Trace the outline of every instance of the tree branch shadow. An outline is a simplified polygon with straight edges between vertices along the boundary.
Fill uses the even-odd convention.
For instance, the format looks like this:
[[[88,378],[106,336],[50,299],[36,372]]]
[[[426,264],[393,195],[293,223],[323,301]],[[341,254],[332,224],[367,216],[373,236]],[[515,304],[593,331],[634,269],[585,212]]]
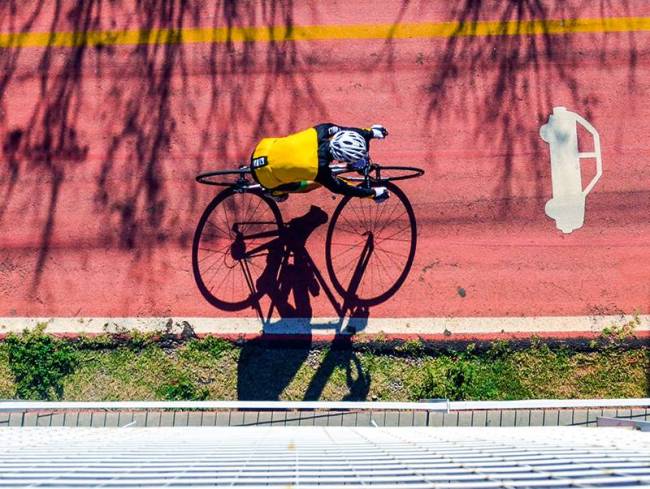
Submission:
[[[544,194],[543,175],[548,165],[544,147],[537,130],[545,121],[558,99],[557,93],[565,92],[580,112],[589,119],[595,118],[600,101],[597,96],[584,90],[573,68],[593,53],[584,53],[576,44],[576,36],[552,34],[550,23],[558,19],[574,19],[584,17],[581,7],[545,0],[509,0],[495,5],[484,0],[457,0],[448,4],[453,20],[458,23],[455,31],[446,41],[442,56],[435,71],[431,75],[425,93],[426,104],[425,121],[434,133],[436,124],[444,124],[455,112],[468,115],[463,117],[477,149],[484,148],[500,160],[499,178],[491,197],[497,206],[496,220],[507,220],[518,212],[517,198],[528,185],[534,185],[533,195],[539,198]],[[628,37],[623,46],[628,56],[628,91],[634,91],[638,55],[634,32],[615,37],[617,43]],[[599,65],[604,70],[616,62],[606,56],[609,36],[594,36],[592,48],[598,53]],[[475,35],[481,20],[498,18],[494,35]],[[613,5],[609,0],[600,0],[600,10],[603,18],[611,17]],[[515,158],[525,155],[529,163],[525,168],[515,168]],[[629,3],[625,1],[616,8],[629,12]]]
[[[233,34],[235,29],[280,27],[292,32],[295,4],[290,0],[264,0],[260,2],[217,1],[209,6],[197,0],[135,0],[130,16],[123,15],[127,7],[105,0],[81,0],[72,4],[57,0],[52,5],[42,1],[21,7],[16,0],[0,4],[0,27],[17,39],[14,44],[0,50],[0,126],[3,130],[2,153],[8,164],[0,168],[0,223],[7,228],[6,209],[27,206],[34,226],[39,226],[38,255],[31,283],[31,294],[38,290],[58,225],[62,188],[68,196],[79,174],[94,174],[94,218],[98,224],[88,246],[121,249],[132,253],[134,266],[169,244],[187,247],[202,198],[192,177],[202,170],[243,161],[250,152],[250,142],[264,134],[292,131],[309,115],[328,112],[312,79],[312,72],[297,43],[286,39],[239,42]],[[35,56],[22,57],[26,49],[38,55],[38,93],[24,103],[30,113],[26,120],[18,122],[4,109],[11,91],[34,77],[26,73]],[[228,41],[196,44],[182,42],[186,27],[209,27],[226,30]],[[96,41],[95,31],[139,31],[138,44],[126,47]],[[47,18],[49,38],[44,48],[20,47],[19,35],[42,26]],[[21,185],[35,185],[28,203],[19,202],[15,189]],[[71,47],[58,47],[61,32],[74,32]],[[282,120],[270,115],[282,105]],[[78,194],[80,201],[90,197]],[[88,126],[93,117],[96,127]]]

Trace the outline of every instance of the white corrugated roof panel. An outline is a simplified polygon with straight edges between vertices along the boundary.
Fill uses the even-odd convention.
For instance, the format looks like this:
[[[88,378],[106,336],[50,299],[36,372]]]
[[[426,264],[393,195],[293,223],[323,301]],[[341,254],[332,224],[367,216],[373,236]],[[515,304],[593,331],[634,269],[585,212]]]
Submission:
[[[24,427],[20,428],[0,428],[0,487],[293,487],[298,488],[321,487],[435,487],[458,488],[521,487],[650,487],[650,434],[619,428],[592,429],[572,427],[532,428],[445,428],[295,427],[103,428]]]

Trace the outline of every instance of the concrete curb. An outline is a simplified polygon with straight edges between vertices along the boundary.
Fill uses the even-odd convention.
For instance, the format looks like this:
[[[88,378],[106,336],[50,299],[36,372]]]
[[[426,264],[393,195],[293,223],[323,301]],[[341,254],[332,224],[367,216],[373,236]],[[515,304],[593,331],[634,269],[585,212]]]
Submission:
[[[255,318],[166,318],[160,317],[140,318],[134,317],[114,318],[36,318],[28,317],[0,318],[0,337],[34,328],[39,324],[45,324],[47,333],[62,336],[71,336],[127,333],[133,331],[148,333],[188,334],[199,336],[212,335],[232,339],[276,338],[281,340],[313,338],[325,341],[341,335],[357,335],[365,338],[410,339],[418,338],[436,341],[455,341],[509,339],[526,339],[531,337],[576,339],[599,337],[607,327],[617,332],[624,329],[638,338],[650,338],[650,315],[635,316],[627,315],[610,316],[539,317],[517,318],[508,317],[496,318],[344,318],[284,319],[267,325]]]

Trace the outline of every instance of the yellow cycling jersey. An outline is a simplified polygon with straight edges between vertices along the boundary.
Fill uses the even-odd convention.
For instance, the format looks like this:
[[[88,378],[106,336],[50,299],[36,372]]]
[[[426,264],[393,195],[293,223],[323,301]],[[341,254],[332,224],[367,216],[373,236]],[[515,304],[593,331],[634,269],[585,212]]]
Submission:
[[[269,190],[285,184],[315,179],[318,172],[318,137],[316,129],[312,128],[284,137],[274,138],[265,138],[260,141],[254,150],[251,163],[251,168],[258,182]]]

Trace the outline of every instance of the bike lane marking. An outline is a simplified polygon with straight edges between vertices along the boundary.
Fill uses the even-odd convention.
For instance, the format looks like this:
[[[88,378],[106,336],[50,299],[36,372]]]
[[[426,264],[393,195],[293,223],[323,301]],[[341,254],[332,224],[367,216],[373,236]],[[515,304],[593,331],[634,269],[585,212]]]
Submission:
[[[463,37],[521,36],[542,35],[557,35],[587,33],[650,32],[650,17],[619,17],[615,18],[592,18],[545,20],[454,22],[381,24],[353,24],[331,25],[199,28],[110,31],[0,33],[0,48],[76,47],[83,46],[181,44],[245,42],[312,41],[380,39],[417,39]]]

